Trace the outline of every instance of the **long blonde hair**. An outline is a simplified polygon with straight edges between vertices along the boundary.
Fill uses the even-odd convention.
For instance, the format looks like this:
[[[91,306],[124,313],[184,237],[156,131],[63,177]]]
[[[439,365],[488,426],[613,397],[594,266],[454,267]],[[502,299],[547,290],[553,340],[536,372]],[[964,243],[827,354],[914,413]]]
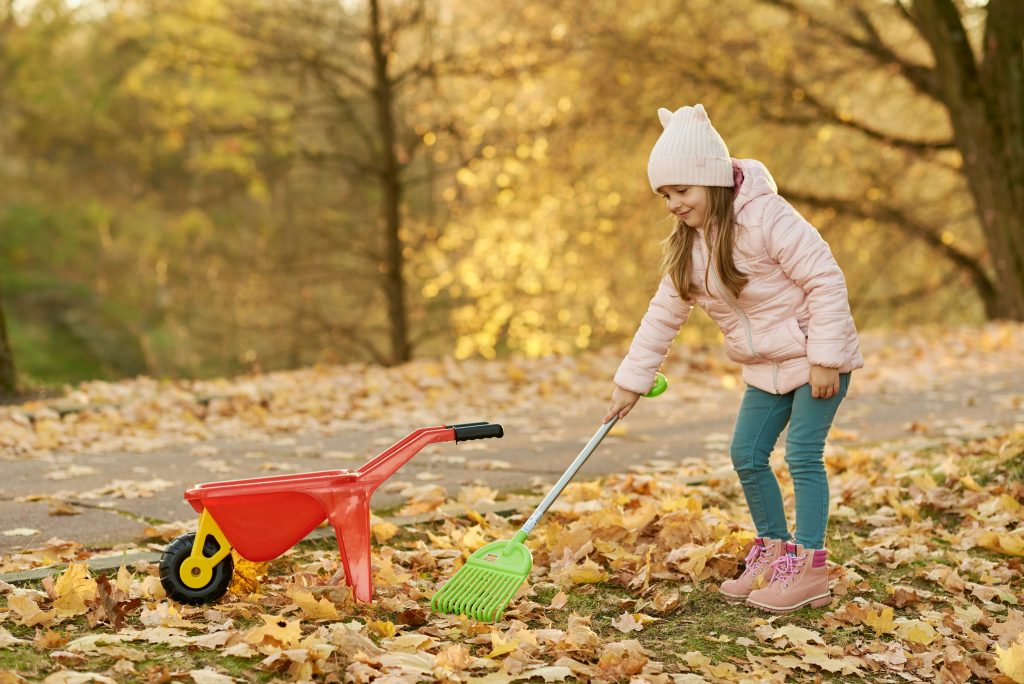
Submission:
[[[708,245],[719,278],[734,298],[738,298],[748,279],[736,266],[733,256],[733,249],[735,242],[735,224],[733,208],[734,190],[730,187],[706,186],[707,200],[707,214],[704,220],[705,235],[709,235],[711,226],[718,226],[719,230],[715,231],[714,245]],[[662,274],[669,274],[680,296],[685,300],[692,298],[692,252],[694,240],[698,238],[698,231],[686,225],[682,219],[677,219],[675,227],[671,234],[662,241],[663,255],[661,266]],[[705,290],[708,286],[706,270],[705,275]]]

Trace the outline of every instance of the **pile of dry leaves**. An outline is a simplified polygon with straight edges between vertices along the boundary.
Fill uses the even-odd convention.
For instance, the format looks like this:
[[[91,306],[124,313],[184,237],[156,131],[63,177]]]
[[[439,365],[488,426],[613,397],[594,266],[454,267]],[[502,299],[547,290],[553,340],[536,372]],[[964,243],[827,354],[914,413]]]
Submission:
[[[303,544],[271,564],[255,565],[239,559],[232,589],[223,602],[204,608],[185,607],[165,599],[154,564],[137,563],[110,576],[92,576],[81,562],[89,553],[75,544],[53,540],[46,549],[3,557],[0,572],[61,558],[75,561],[63,573],[36,586],[1,584],[0,639],[8,672],[0,682],[47,676],[47,682],[191,679],[199,684],[272,678],[295,681],[482,682],[536,681],[769,682],[864,679],[875,681],[1024,681],[1024,583],[1021,562],[1024,552],[1024,432],[968,442],[948,438],[942,445],[912,451],[894,444],[865,449],[849,442],[828,447],[834,508],[829,540],[834,599],[832,607],[776,617],[719,601],[716,584],[733,574],[753,536],[735,478],[713,479],[721,463],[695,462],[638,466],[631,472],[571,486],[530,538],[535,569],[501,622],[492,625],[428,612],[428,599],[470,552],[491,540],[510,538],[529,511],[478,513],[473,505],[496,498],[495,491],[478,488],[461,493],[462,514],[412,526],[374,521],[375,601],[370,606],[353,603],[347,588],[331,581],[338,571],[338,550],[327,544]],[[783,469],[779,473],[791,509],[792,489]]]

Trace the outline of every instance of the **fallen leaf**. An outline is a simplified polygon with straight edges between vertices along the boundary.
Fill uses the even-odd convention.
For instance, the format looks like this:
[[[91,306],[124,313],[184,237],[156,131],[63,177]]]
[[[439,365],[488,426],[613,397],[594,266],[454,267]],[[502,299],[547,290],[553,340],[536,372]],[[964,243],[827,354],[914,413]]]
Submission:
[[[336,620],[340,618],[337,609],[334,603],[323,597],[317,600],[311,592],[297,589],[289,593],[290,598],[297,604],[305,616],[313,620]]]
[[[378,544],[384,544],[395,536],[399,531],[399,527],[389,522],[381,522],[371,526],[372,533]]]
[[[643,630],[643,623],[639,621],[636,615],[624,612],[619,617],[611,622],[611,625],[621,632],[626,633]]]
[[[874,630],[876,637],[890,633],[895,630],[896,626],[893,618],[894,612],[891,607],[887,607],[876,613],[874,610],[868,610],[864,617],[863,622]]]
[[[1024,684],[1024,640],[1020,640],[1010,645],[1006,650],[998,646],[995,647],[996,661],[996,665],[1000,672],[1011,679],[1018,684]]]
[[[928,645],[934,641],[939,637],[932,625],[920,620],[907,620],[897,624],[896,631],[902,639],[924,645]]]
[[[205,668],[200,670],[190,670],[189,675],[196,684],[230,684],[236,681],[236,678],[218,672],[210,668]]]
[[[301,636],[301,625],[298,619],[289,621],[281,616],[262,614],[258,616],[264,624],[252,628],[244,633],[243,638],[246,642],[256,645],[260,645],[266,643],[274,646],[287,648],[297,644]]]
[[[816,632],[792,624],[788,624],[775,630],[771,635],[771,639],[776,641],[784,638],[790,642],[793,646],[806,646],[808,643],[813,642],[824,645],[825,643],[821,635]]]
[[[367,622],[367,628],[372,632],[382,637],[393,637],[396,633],[397,630],[395,624],[387,620],[371,620]]]
[[[14,637],[7,629],[0,627],[0,647],[5,647],[12,644],[23,643],[30,643],[26,640]]]
[[[89,575],[87,566],[81,563],[70,563],[66,569],[57,579],[54,584],[54,590],[57,595],[53,601],[52,606],[60,617],[67,617],[84,614],[89,611],[86,602],[95,598],[97,593],[97,583]]]
[[[50,499],[48,510],[48,515],[53,516],[71,516],[80,515],[82,511],[65,501],[56,499]]]
[[[58,616],[56,610],[43,611],[36,602],[26,596],[12,595],[7,598],[8,607],[18,615],[17,623],[23,625],[28,626],[41,625],[46,626],[54,622]]]

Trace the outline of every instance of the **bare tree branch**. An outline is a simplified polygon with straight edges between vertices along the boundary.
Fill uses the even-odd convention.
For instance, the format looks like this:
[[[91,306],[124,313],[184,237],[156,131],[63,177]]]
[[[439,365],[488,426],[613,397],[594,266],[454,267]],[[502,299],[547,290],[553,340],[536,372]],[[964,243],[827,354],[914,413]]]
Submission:
[[[889,223],[911,236],[920,239],[966,272],[975,283],[982,297],[996,297],[996,287],[985,271],[979,258],[971,255],[942,240],[941,236],[898,208],[879,204],[866,205],[862,202],[836,197],[824,197],[788,188],[784,189],[778,191],[789,199],[820,208],[832,208],[846,215],[872,219]]]
[[[867,40],[858,37],[815,16],[792,0],[761,0],[763,3],[784,9],[795,15],[803,18],[811,25],[824,30],[834,35],[844,43],[869,55],[884,64],[894,63],[899,66],[902,74],[915,88],[918,92],[937,100],[941,100],[941,85],[938,75],[934,69],[911,62],[896,53],[891,47],[885,44],[872,26]]]
[[[855,120],[851,117],[843,115],[833,107],[823,102],[787,75],[786,82],[791,87],[800,87],[804,92],[803,99],[818,115],[814,117],[804,117],[797,115],[780,115],[764,110],[763,118],[779,123],[803,125],[825,121],[861,132],[868,137],[893,147],[905,149],[919,153],[958,149],[955,143],[952,139],[931,141],[921,140],[913,140],[881,131],[867,124]]]

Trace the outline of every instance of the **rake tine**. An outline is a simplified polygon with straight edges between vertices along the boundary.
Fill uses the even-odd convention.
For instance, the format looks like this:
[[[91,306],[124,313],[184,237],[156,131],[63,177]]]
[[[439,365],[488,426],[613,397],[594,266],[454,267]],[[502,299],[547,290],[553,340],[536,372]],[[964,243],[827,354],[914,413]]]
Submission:
[[[481,603],[487,600],[493,590],[493,588],[500,580],[500,575],[493,573],[484,573],[486,576],[482,578],[482,582],[477,586],[473,596],[467,597],[467,601],[463,606],[465,610],[466,614],[476,615],[477,610]]]

